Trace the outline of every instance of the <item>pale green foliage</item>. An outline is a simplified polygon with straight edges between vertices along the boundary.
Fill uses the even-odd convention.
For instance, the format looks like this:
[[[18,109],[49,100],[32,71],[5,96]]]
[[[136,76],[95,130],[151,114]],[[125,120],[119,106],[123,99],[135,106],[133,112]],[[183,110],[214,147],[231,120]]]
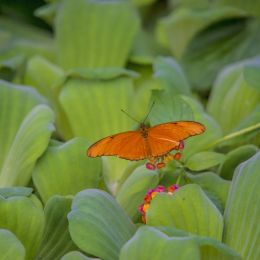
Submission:
[[[21,1],[2,1],[0,7],[0,259],[8,260],[55,259],[68,260],[100,259],[105,260],[159,260],[163,259],[200,260],[223,260],[260,259],[259,240],[259,185],[260,157],[259,153],[260,135],[260,88],[259,1],[225,0],[214,1],[202,0],[173,0],[165,1],[143,0],[48,0],[34,14],[48,22],[48,26],[32,18],[32,9],[42,1],[27,0],[26,4]],[[138,130],[142,122],[148,127],[158,124],[180,120],[201,122],[205,127],[205,133],[184,139],[184,150],[180,149],[181,159],[166,162],[165,167],[151,171],[145,168],[146,160],[134,162],[113,156],[98,158],[87,157],[87,148],[101,138],[122,132]],[[123,148],[118,145],[116,149],[126,149],[134,145],[129,141]]]

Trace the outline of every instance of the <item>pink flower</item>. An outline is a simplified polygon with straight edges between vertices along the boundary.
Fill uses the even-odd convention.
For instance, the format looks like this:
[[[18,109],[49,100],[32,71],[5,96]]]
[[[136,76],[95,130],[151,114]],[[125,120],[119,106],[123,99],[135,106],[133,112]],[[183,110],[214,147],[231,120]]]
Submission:
[[[150,206],[150,204],[152,200],[158,193],[162,193],[162,192],[166,193],[167,192],[169,194],[173,194],[179,187],[178,185],[174,184],[173,184],[166,189],[163,185],[159,185],[154,189],[149,189],[145,196],[144,197],[144,201],[139,207],[139,212],[141,213],[142,219],[143,222],[146,223],[146,214]]]

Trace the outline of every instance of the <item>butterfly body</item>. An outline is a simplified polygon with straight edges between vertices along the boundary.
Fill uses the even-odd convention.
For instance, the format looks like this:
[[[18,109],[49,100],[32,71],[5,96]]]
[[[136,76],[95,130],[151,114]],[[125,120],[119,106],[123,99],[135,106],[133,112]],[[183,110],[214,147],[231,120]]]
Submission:
[[[143,138],[147,138],[148,136],[148,132],[149,126],[148,128],[145,124],[141,123],[139,129],[140,133]]]
[[[183,140],[191,136],[200,134],[205,131],[205,127],[200,123],[192,121],[178,121],[174,122],[170,122],[156,125],[152,127],[148,127],[142,123],[137,131],[129,131],[120,133],[106,137],[98,141],[89,147],[87,154],[89,157],[106,156],[115,156],[129,160],[139,160],[148,159],[151,163],[158,162],[158,159],[164,160],[171,151],[176,150],[183,149]]]

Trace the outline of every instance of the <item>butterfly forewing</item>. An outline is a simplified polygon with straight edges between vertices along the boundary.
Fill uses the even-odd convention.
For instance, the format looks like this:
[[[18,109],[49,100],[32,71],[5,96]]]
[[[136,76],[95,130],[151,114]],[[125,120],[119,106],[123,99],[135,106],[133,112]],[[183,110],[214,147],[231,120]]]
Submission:
[[[122,158],[130,160],[139,160],[147,158],[147,153],[144,139],[141,135],[139,131],[130,131],[117,134],[104,138],[97,142],[92,145],[87,151],[87,155],[91,157],[104,156],[109,156],[113,155]]]
[[[180,141],[181,141],[191,136],[195,135],[200,134],[205,131],[205,127],[201,124],[196,122],[190,121],[179,121],[177,122],[173,122],[160,124],[155,126],[148,129],[148,143],[150,148],[151,154],[153,157],[162,155],[166,154],[172,150],[178,148]]]

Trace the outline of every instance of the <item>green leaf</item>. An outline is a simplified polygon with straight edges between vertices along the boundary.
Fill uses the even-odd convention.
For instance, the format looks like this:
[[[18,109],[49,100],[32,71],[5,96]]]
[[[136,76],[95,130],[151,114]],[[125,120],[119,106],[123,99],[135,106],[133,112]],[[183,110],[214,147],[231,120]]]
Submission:
[[[215,206],[197,184],[189,184],[179,188],[173,195],[165,194],[158,194],[152,201],[149,209],[147,213],[147,225],[159,226],[163,225],[182,229],[192,233],[217,239],[217,240],[221,240],[222,237],[223,221],[221,214]]]
[[[259,29],[259,21],[256,19],[246,19],[246,17],[239,18],[222,20],[206,28],[192,39],[181,60],[181,63],[188,77],[191,80],[193,87],[201,92],[205,92],[209,90],[219,72],[225,66],[232,63],[257,56],[260,52],[260,48],[258,44],[260,36]],[[222,108],[226,108],[222,101]],[[238,100],[235,97],[234,100]]]
[[[243,75],[246,81],[249,85],[254,87],[260,91],[259,82],[260,78],[259,73],[259,57],[257,57],[254,61],[246,65],[249,65],[245,67],[243,71]]]
[[[255,74],[260,72],[259,58],[255,58],[247,61],[241,62],[235,65],[231,65],[223,70],[219,75],[216,81],[212,91],[210,97],[207,108],[210,114],[218,121],[225,133],[229,133],[234,129],[254,110],[256,106],[260,101],[260,93],[257,87],[258,83],[253,81],[251,77],[251,81],[247,81],[244,75],[245,67],[247,70],[252,69],[252,72]]]
[[[129,76],[121,76],[122,70],[119,70],[117,78],[113,72],[113,78],[105,80],[94,78],[96,79],[82,79],[82,77],[69,78],[64,85],[59,98],[62,106],[63,107],[68,119],[74,136],[78,136],[85,137],[92,142],[95,142],[103,137],[136,128],[136,123],[125,115],[121,110],[131,111],[131,104],[135,97],[134,88],[132,80]],[[117,158],[106,158],[103,160],[104,164],[104,172],[106,183],[110,190],[116,191],[117,183],[123,175],[123,172],[130,163],[128,161]],[[138,110],[143,110],[143,107],[140,106]],[[108,74],[111,76],[111,69]],[[105,73],[106,69],[103,69],[103,73]]]
[[[46,204],[44,211],[46,222],[42,240],[39,248],[37,254],[37,258],[42,259],[50,260],[55,259],[59,259],[67,252],[76,248],[70,237],[68,226],[67,214],[70,212],[71,208],[72,198],[59,196],[56,195],[50,198]]]
[[[37,89],[41,95],[45,96],[48,100],[50,103],[54,102],[55,94],[57,95],[57,89],[55,89],[55,88],[60,81],[63,76],[64,78],[64,73],[61,68],[60,68],[56,65],[50,62],[50,61],[43,57],[38,55],[36,55],[31,57],[28,61],[26,65],[26,69],[24,77],[24,83]]]
[[[100,258],[94,258],[85,256],[85,255],[78,251],[72,251],[68,253],[61,258],[61,260],[97,260]]]
[[[211,238],[197,236],[192,239],[197,242],[200,247],[201,251],[201,259],[207,260],[210,259],[214,259],[233,260],[242,260],[241,256],[235,251],[231,248],[217,240]]]
[[[101,160],[99,159],[88,158],[86,155],[86,150],[90,143],[83,138],[74,138],[66,143],[62,143],[58,145],[50,145],[44,154],[37,163],[33,171],[33,181],[43,201],[45,202],[52,196],[56,194],[63,195],[74,195],[78,192],[86,188],[93,188],[98,186],[101,176]]]
[[[56,117],[56,121],[57,131],[60,137],[69,138],[72,136],[70,128],[68,124],[68,121],[58,101],[58,97],[60,90],[60,83],[65,76],[63,71],[57,66],[45,58],[41,56],[32,56],[28,61],[26,65],[25,73],[23,79],[24,84],[32,86],[42,95],[48,100],[48,104],[51,106],[55,113]]]
[[[151,65],[158,54],[161,50],[161,46],[156,42],[153,33],[148,31],[143,28],[141,28],[135,38],[134,41],[130,54],[129,59],[130,64],[128,64],[128,67],[132,67],[134,64],[137,65],[141,65],[139,68]]]
[[[236,131],[241,130],[245,128],[250,127],[254,125],[258,125],[259,124],[260,108],[260,103],[258,103],[252,112],[248,114],[246,118],[243,119],[235,129]],[[243,138],[244,141],[246,136],[246,135],[244,135]]]
[[[2,229],[0,229],[0,244],[1,260],[10,260],[8,259],[17,260],[23,260],[25,257],[25,250],[23,245],[22,244],[13,233],[8,230]]]
[[[121,77],[138,78],[139,74],[131,70],[130,70],[123,68],[113,67],[109,67],[107,68],[73,68],[68,70],[63,80],[63,85],[67,80],[71,79],[76,78],[84,80],[112,80]]]
[[[11,80],[15,78],[18,80],[22,79],[24,71],[23,65],[29,57],[36,54],[42,55],[47,58],[53,60],[53,42],[50,36],[46,30],[41,30],[38,26],[38,29],[28,24],[21,22],[22,21],[17,22],[12,18],[8,18],[2,15],[0,18],[0,29],[1,27],[0,36],[0,75],[6,78]]]
[[[39,198],[34,194],[30,194],[32,195],[29,197],[36,207],[42,211],[43,211],[43,205]]]
[[[186,140],[185,141],[185,147],[183,151],[183,155],[182,157],[183,161],[184,161],[192,155],[199,152],[207,150],[210,143],[214,142],[222,136],[222,131],[220,127],[216,121],[204,111],[202,106],[201,103],[194,99],[186,96],[182,96],[182,97],[189,105],[192,109],[193,113],[193,121],[195,121],[201,123],[205,126],[206,129],[204,133],[200,135],[191,137]]]
[[[133,3],[134,4],[139,7],[141,7],[153,4],[155,1],[156,0],[131,0]]]
[[[1,60],[0,61],[0,78],[4,80],[11,81],[15,78],[15,74],[17,69],[23,64],[25,59],[24,55],[21,54],[13,57],[9,57],[8,55]]]
[[[252,112],[247,115],[239,124],[234,130],[232,133],[234,133],[234,134],[238,132],[243,131],[246,129],[252,129],[246,133],[239,135],[238,136],[223,143],[222,146],[235,147],[239,145],[245,145],[249,143],[255,144],[256,146],[260,145],[259,121],[260,115],[260,103],[258,103]]]
[[[98,78],[84,79],[81,77],[71,77],[65,82],[59,98],[62,106],[65,111],[72,129],[73,135],[86,137],[89,141],[96,141],[103,137],[117,132],[129,130],[134,123],[119,110],[122,108],[126,110],[130,107],[130,102],[134,97],[134,90],[131,77],[121,76],[121,71],[118,71],[118,77],[113,76],[112,79],[103,80]],[[102,74],[106,73],[104,68]]]
[[[220,0],[216,2],[216,5],[221,6],[234,6],[240,9],[245,11],[251,16],[260,16],[260,1],[258,0],[254,1],[252,0],[246,1],[238,0],[240,1],[234,0]]]
[[[44,105],[39,105],[32,110],[25,118],[17,132],[9,151],[7,151],[0,178],[0,182],[2,186],[22,185],[26,185],[29,181],[31,177],[33,167],[36,161],[44,151],[48,144],[51,133],[54,129],[53,124],[54,116],[52,110],[48,107]],[[15,118],[12,118],[13,121]]]
[[[55,15],[59,6],[60,2],[58,0],[57,2],[51,3],[41,6],[34,11],[34,15],[37,17],[41,18],[43,20],[47,23],[51,25],[53,25],[55,17]]]
[[[102,158],[103,166],[103,173],[104,181],[106,188],[107,189],[114,195],[116,194],[119,187],[122,182],[127,174],[129,174],[129,170],[133,169],[133,168],[138,166],[140,164],[137,162],[133,162],[115,157],[104,157]]]
[[[161,226],[155,227],[170,237],[187,237],[198,245],[200,249],[201,258],[202,260],[215,259],[236,260],[242,259],[241,258],[241,256],[236,252],[226,245],[217,240],[208,237],[198,236],[189,233],[172,227]]]
[[[174,237],[179,237],[194,236],[194,237],[196,236],[188,232],[181,229],[175,228],[176,227],[162,226],[155,226],[157,227],[153,227],[155,228],[166,234],[167,236]]]
[[[210,143],[209,148],[216,147],[220,150],[225,151],[230,151],[230,150],[240,146],[245,145],[249,143],[258,144],[260,144],[260,133],[259,131],[260,127],[260,123],[256,120],[258,120],[258,115],[260,115],[260,112],[256,111],[257,108],[260,107],[260,102],[258,107],[257,105],[256,108],[246,119],[247,120],[243,120],[239,127],[230,133],[216,140],[211,144]],[[246,121],[249,122],[255,121],[257,122],[247,127],[242,127],[242,129],[239,129],[242,124],[247,124]]]
[[[112,260],[117,259],[121,248],[124,244],[127,241],[131,238],[135,231],[135,227],[134,225],[121,207],[117,203],[114,198],[104,191],[93,189],[88,189],[77,194],[73,200],[72,209],[68,216],[69,222],[69,229],[72,239],[79,248],[85,252],[105,260],[110,259]]]
[[[152,126],[153,125],[154,125],[162,123],[183,120],[193,120],[193,111],[189,104],[181,97],[183,96],[175,95],[174,97],[170,95],[168,91],[162,90],[153,90],[151,100],[155,102],[155,104],[149,116],[149,120]]]
[[[258,147],[253,145],[243,145],[245,146],[241,146],[231,151],[227,154],[225,159],[220,166],[219,171],[218,170],[219,175],[225,179],[230,180],[232,179],[235,169],[239,164],[248,159],[256,153],[257,153],[258,149]]]
[[[145,195],[149,189],[154,188],[158,185],[160,179],[158,171],[152,171],[148,170],[143,166],[139,166],[141,167],[136,168],[126,180],[120,188],[117,194],[116,199],[120,205],[125,211],[132,219],[136,219],[141,216],[138,211],[138,207],[143,201]]]
[[[60,5],[55,21],[55,30],[59,64],[66,69],[76,67],[100,68],[103,67],[123,67],[125,63],[135,36],[139,29],[140,21],[136,11],[128,1],[103,1],[75,0],[73,1],[64,1],[63,5]]]
[[[11,187],[9,188],[0,188],[0,196],[7,198],[15,196],[23,196],[28,197],[32,194],[33,190],[32,188],[26,187]]]
[[[157,57],[154,62],[154,77],[159,79],[164,87],[165,90],[168,90],[171,94],[175,96],[177,94],[190,95],[191,93],[191,88],[187,79],[180,65],[173,59],[169,57]]]
[[[123,247],[120,254],[120,260],[134,260],[138,259],[147,260],[149,259],[158,260],[162,259],[169,260],[173,259],[176,255],[180,260],[193,259],[200,259],[200,252],[198,246],[193,241],[188,238],[184,237],[169,237],[163,233],[152,227],[144,226],[140,228],[135,234]]]
[[[41,156],[48,144],[51,133],[54,129],[53,125],[54,117],[53,112],[45,105],[40,105],[43,101],[41,97],[34,90],[30,88],[14,85],[0,80],[0,109],[1,113],[0,118],[0,128],[9,130],[1,133],[0,138],[1,153],[0,156],[0,186],[16,186],[29,184],[28,183],[31,177],[32,170],[37,159]]]
[[[189,169],[193,171],[199,171],[209,169],[222,163],[225,158],[225,155],[223,154],[211,151],[203,151],[205,152],[201,152],[194,154],[188,158],[186,162],[185,161],[185,166]]]
[[[258,259],[259,257],[260,231],[258,227],[260,211],[260,207],[259,203],[260,193],[259,187],[260,183],[260,177],[259,173],[260,165],[260,151],[248,160],[242,163],[237,167],[232,181],[230,190],[224,215],[224,221],[225,225],[223,237],[223,242],[225,243],[242,255],[243,259]]]
[[[26,250],[26,259],[34,259],[35,255],[41,239],[43,233],[44,223],[44,217],[43,210],[37,206],[35,201],[27,197],[16,196],[6,199],[0,197],[0,227],[11,230],[23,244]]]
[[[0,21],[0,26],[1,30],[0,35],[2,36],[0,39],[1,39],[1,43],[0,48],[4,49],[7,47],[12,48],[14,43],[14,45],[15,45],[17,41],[29,41],[39,43],[43,43],[48,42],[50,48],[50,43],[52,42],[51,38],[51,34],[49,33],[45,30],[40,29],[39,27],[35,27],[27,23],[24,23],[20,21],[18,23],[15,19],[9,18],[6,16],[1,16]]]
[[[201,10],[211,7],[212,2],[210,2],[207,0],[181,0],[183,1],[175,0],[170,0],[170,6],[173,8],[180,8],[182,7],[187,8],[191,8],[195,10],[198,9],[198,10],[203,9]]]
[[[129,67],[133,70],[138,72],[140,76],[136,79],[134,79],[135,92],[135,96],[133,100],[132,101],[132,108],[133,114],[138,121],[142,122],[147,115],[149,111],[151,104],[152,89],[153,90],[160,90],[162,89],[162,85],[159,79],[158,79],[153,76],[154,74],[151,65],[142,66],[135,64],[130,64]],[[142,104],[142,106],[139,105]],[[142,107],[142,109],[139,108]]]
[[[199,9],[193,8],[179,8],[174,10],[168,17],[160,19],[157,26],[157,38],[164,46],[169,48],[174,55],[179,59],[184,53],[189,44],[196,35],[197,34],[208,26],[217,22],[224,19],[229,19],[246,16],[244,11],[235,8],[229,7],[223,7],[221,8],[203,8]]]
[[[186,174],[186,175],[190,180],[192,182],[198,184],[222,213],[224,212],[226,201],[227,199],[230,186],[230,182],[226,180],[223,179],[216,174],[212,172],[203,172],[205,173],[195,174],[197,175],[190,174]]]

